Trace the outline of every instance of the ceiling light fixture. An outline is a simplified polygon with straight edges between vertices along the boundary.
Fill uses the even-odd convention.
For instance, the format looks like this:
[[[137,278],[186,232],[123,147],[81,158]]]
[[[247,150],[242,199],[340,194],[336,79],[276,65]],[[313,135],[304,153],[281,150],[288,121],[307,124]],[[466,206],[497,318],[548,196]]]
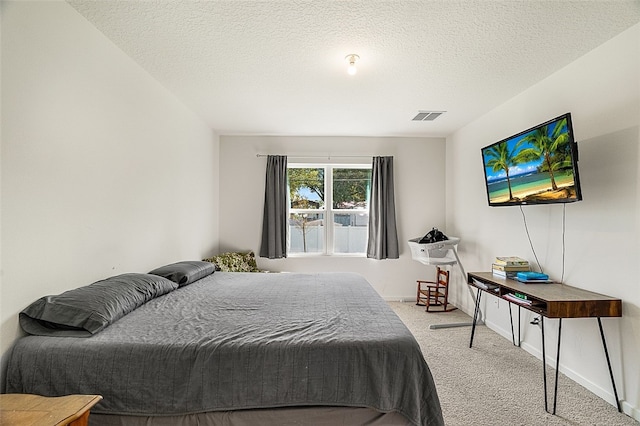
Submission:
[[[349,64],[347,71],[349,75],[354,75],[357,73],[357,69],[355,65],[356,61],[359,59],[359,55],[355,54],[350,54],[345,57]]]

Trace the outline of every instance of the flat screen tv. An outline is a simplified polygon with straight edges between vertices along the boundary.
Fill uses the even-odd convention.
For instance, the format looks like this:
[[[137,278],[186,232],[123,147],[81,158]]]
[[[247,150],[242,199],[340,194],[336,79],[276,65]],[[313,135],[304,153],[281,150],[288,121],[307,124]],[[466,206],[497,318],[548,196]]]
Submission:
[[[577,145],[574,139],[570,112],[485,147],[481,149],[484,167],[486,189],[489,206],[529,205],[534,204],[567,203],[582,200],[578,169],[578,156]]]

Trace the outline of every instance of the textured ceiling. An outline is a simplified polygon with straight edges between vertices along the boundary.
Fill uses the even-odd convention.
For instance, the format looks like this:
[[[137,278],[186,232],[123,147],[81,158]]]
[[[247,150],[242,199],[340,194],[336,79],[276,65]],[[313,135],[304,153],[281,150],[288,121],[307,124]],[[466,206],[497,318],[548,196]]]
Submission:
[[[221,134],[405,136],[445,136],[521,92],[640,21],[640,1],[556,0],[547,1],[521,0],[495,1],[486,0],[378,1],[117,1],[67,0],[70,5]],[[433,122],[411,122],[419,110],[448,111]],[[345,56],[353,52],[360,56],[357,76],[347,76]]]

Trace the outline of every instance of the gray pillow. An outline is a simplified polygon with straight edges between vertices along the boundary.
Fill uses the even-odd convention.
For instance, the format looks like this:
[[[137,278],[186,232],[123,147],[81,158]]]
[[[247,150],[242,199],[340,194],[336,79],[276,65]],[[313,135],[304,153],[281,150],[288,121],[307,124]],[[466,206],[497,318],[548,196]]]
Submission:
[[[185,286],[189,284],[214,273],[215,271],[215,265],[209,262],[203,261],[182,261],[161,267],[149,272],[149,274],[153,274],[161,276],[170,280],[178,284],[179,287]]]
[[[24,331],[33,335],[56,336],[89,337],[103,329],[128,313],[152,299],[173,291],[179,286],[175,283],[158,275],[130,273],[111,277],[77,289],[70,290],[58,295],[42,297],[31,304],[19,314],[19,322]]]

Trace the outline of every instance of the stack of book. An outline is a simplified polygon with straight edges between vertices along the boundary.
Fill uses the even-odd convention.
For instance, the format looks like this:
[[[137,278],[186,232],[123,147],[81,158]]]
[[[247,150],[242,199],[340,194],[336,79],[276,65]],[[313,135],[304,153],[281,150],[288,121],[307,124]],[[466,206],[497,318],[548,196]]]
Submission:
[[[509,256],[505,257],[496,257],[492,266],[492,271],[493,275],[502,278],[516,279],[518,272],[530,271],[530,266],[528,261],[516,256]]]

